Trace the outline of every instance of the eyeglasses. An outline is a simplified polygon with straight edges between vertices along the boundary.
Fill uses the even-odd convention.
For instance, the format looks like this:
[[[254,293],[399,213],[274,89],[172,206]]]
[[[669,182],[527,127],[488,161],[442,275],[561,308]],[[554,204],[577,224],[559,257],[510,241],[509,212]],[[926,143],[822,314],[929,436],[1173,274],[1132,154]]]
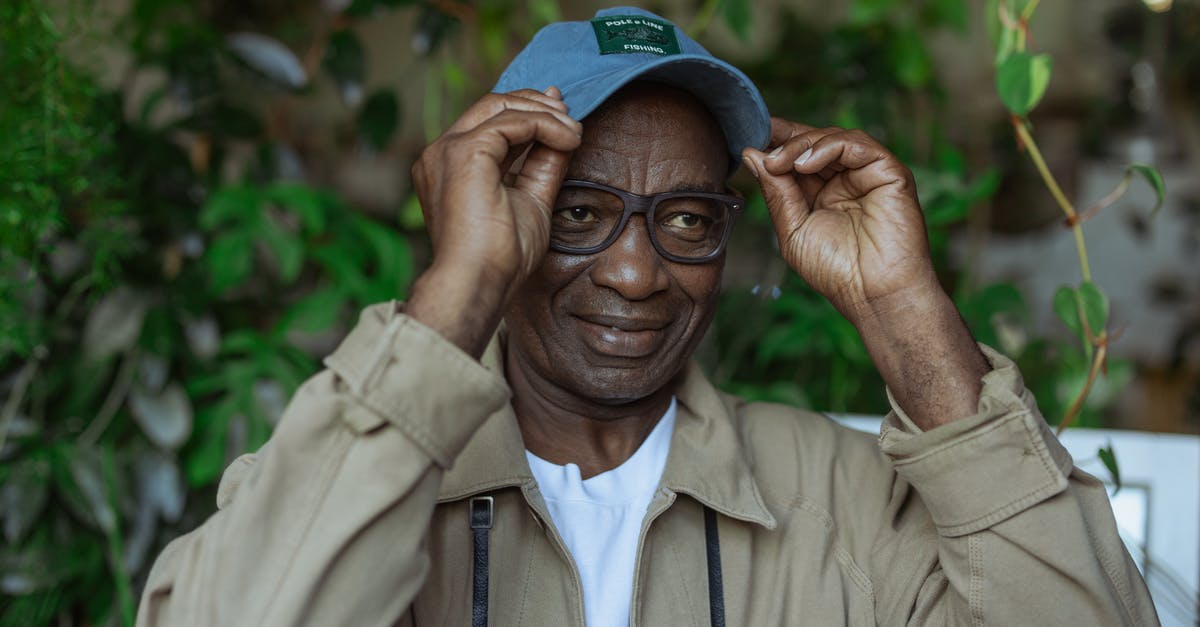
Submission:
[[[667,192],[649,195],[641,195],[589,181],[569,179],[562,184],[551,219],[550,248],[556,251],[571,254],[593,254],[604,250],[616,240],[633,214],[645,214],[652,246],[663,258],[680,263],[703,263],[718,258],[723,252],[735,219],[742,209],[742,199],[728,194],[700,192]]]

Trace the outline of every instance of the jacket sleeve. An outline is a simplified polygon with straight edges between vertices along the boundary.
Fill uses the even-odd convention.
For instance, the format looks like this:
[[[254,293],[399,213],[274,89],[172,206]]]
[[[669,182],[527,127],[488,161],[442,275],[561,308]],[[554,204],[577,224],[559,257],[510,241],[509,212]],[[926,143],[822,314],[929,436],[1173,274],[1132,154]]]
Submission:
[[[985,376],[977,414],[922,433],[892,399],[893,411],[884,419],[879,444],[901,480],[893,491],[891,525],[883,535],[888,546],[876,551],[872,580],[891,583],[891,589],[876,590],[879,624],[945,625],[1158,625],[1158,620],[1144,581],[1120,539],[1103,483],[1078,468],[1044,421],[1014,364],[998,352],[982,347],[994,370]],[[896,566],[923,553],[930,555],[926,572],[911,579],[895,577]],[[914,541],[916,537],[933,538],[937,546],[921,551]]]
[[[140,602],[137,625],[367,625],[392,623],[404,613],[422,585],[430,564],[423,546],[442,475],[483,421],[509,398],[505,381],[427,328],[399,312],[396,302],[365,309],[356,328],[325,362],[328,368],[307,381],[295,394],[270,441],[258,453],[238,458],[226,471],[218,491],[219,511],[199,528],[169,544],[155,562]]]

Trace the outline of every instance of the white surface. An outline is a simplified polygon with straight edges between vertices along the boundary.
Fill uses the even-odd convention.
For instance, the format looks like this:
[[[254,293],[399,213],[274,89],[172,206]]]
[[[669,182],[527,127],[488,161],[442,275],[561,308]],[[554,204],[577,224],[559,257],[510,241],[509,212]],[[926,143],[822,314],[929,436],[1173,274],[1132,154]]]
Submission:
[[[1077,466],[1110,484],[1110,498],[1118,526],[1129,550],[1146,578],[1164,627],[1191,627],[1196,625],[1200,585],[1200,437],[1196,436],[1093,429],[1068,429],[1060,439],[1075,459]],[[1109,473],[1098,458],[1097,450],[1112,445],[1124,487],[1114,495]],[[833,416],[841,423],[862,431],[878,434],[881,418],[866,416]]]
[[[667,460],[676,414],[676,403],[673,397],[670,407],[637,451],[619,467],[584,480],[576,464],[560,466],[541,459],[527,451],[526,455],[555,526],[575,561],[582,583],[586,622],[589,627],[628,626],[630,617],[630,608],[638,540],[647,509],[660,481]]]

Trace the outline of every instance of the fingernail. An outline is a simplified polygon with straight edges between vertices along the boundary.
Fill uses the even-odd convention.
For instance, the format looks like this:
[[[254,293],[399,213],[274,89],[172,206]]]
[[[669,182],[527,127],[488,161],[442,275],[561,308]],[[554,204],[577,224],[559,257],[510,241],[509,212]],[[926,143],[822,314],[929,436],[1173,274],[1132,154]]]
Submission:
[[[801,154],[794,162],[795,165],[799,166],[804,164],[812,155],[812,149],[810,148]]]
[[[747,168],[756,179],[759,178],[759,174],[752,159],[748,156],[743,156],[742,159]]]
[[[774,159],[778,157],[782,153],[784,146],[781,145],[775,148],[768,156],[768,158]]]

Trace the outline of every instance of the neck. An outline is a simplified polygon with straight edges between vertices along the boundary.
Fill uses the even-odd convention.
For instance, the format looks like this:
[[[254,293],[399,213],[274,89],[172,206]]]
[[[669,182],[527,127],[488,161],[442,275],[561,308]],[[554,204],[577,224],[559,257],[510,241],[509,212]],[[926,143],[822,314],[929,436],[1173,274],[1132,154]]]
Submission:
[[[669,407],[672,395],[668,386],[643,399],[617,404],[610,404],[582,397],[562,388],[538,374],[520,354],[510,346],[506,356],[506,375],[513,393],[513,405],[526,450],[545,460],[560,465],[571,463],[578,465],[584,480],[619,466],[636,452]]]

